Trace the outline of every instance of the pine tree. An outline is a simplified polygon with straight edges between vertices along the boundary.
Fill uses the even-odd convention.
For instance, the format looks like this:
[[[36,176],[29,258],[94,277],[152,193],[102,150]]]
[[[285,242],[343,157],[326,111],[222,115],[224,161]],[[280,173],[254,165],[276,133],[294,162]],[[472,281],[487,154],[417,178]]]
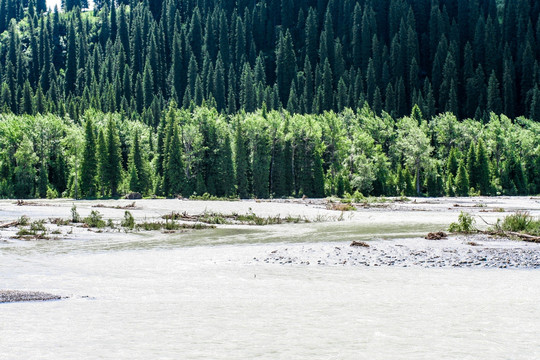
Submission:
[[[467,173],[470,187],[477,188],[478,173],[477,169],[476,156],[476,149],[473,141],[472,143],[471,141],[467,155],[467,164],[466,162],[467,169]]]
[[[181,194],[184,188],[185,180],[184,164],[182,158],[181,145],[178,133],[178,127],[175,122],[172,126],[173,131],[171,140],[168,148],[167,161],[167,166],[164,170],[168,179],[168,186],[166,196]]]
[[[149,59],[147,59],[144,69],[144,72],[142,86],[143,90],[144,108],[147,109],[150,107],[154,99],[154,84],[153,73],[151,65]]]
[[[106,141],[107,145],[107,162],[105,168],[105,181],[108,186],[109,193],[114,197],[118,196],[118,187],[121,181],[122,171],[120,142],[116,122],[110,117],[107,124],[107,137]]]
[[[332,73],[328,59],[326,59],[324,65],[324,69],[322,79],[322,85],[321,89],[322,93],[321,110],[333,110],[333,80]]]
[[[147,165],[143,154],[141,150],[139,138],[139,132],[140,131],[136,130],[134,137],[130,155],[130,164],[128,168],[130,169],[130,190],[136,192],[144,194],[147,190],[149,186],[149,177],[147,171]]]
[[[107,178],[108,155],[107,144],[105,138],[104,132],[100,129],[98,137],[97,148],[97,153],[98,169],[97,173],[98,181],[98,185],[101,196],[105,196],[106,193],[108,177]]]
[[[22,98],[21,100],[20,113],[25,114],[33,115],[34,113],[34,107],[32,91],[29,84],[28,80],[26,80],[24,85]]]
[[[461,159],[459,166],[457,174],[455,181],[455,192],[457,196],[468,196],[469,192],[469,180],[467,172],[464,161],[462,160]]]
[[[312,196],[318,198],[325,198],[324,179],[323,164],[320,152],[320,149],[316,149],[314,152],[312,173],[313,175],[313,192]]]
[[[270,161],[270,151],[269,140],[266,134],[262,133],[263,134],[257,134],[253,142],[253,158],[252,162],[253,180],[253,193],[256,198],[269,198]]]
[[[216,102],[217,110],[221,112],[225,109],[226,105],[225,77],[225,73],[224,66],[223,62],[221,58],[221,54],[218,54],[218,58],[216,62],[216,65],[213,78],[213,95]]]
[[[65,78],[65,91],[66,97],[70,95],[75,89],[75,86],[77,82],[77,49],[75,33],[73,22],[71,22],[69,28],[67,46],[67,56]]]
[[[489,112],[493,112],[499,115],[502,111],[502,102],[500,94],[499,85],[495,72],[495,70],[493,70],[489,79],[487,91],[487,101],[486,110]]]
[[[490,176],[489,161],[486,149],[482,140],[480,138],[476,152],[476,157],[475,161],[477,170],[476,178],[477,184],[478,189],[482,195],[489,195],[491,186],[490,181]]]
[[[235,136],[235,161],[236,179],[237,191],[240,198],[244,199],[248,197],[248,179],[247,175],[248,169],[248,156],[244,136],[242,129],[241,123],[238,121],[236,125]]]
[[[453,176],[457,175],[458,167],[459,165],[457,157],[457,149],[453,147],[452,147],[449,153],[448,159],[447,162],[447,172],[448,174],[452,174]]]
[[[86,121],[85,130],[85,144],[83,152],[80,179],[80,185],[81,195],[88,198],[97,196],[97,187],[96,178],[98,170],[98,162],[96,156],[96,149],[95,132],[91,118]]]
[[[219,152],[217,157],[218,165],[218,180],[216,186],[216,195],[221,196],[233,196],[235,191],[234,186],[234,170],[231,145],[229,133],[225,132],[223,140],[219,147]]]
[[[296,74],[296,60],[291,34],[287,29],[284,36],[282,33],[276,51],[276,71],[277,83],[279,91],[280,101],[285,104],[289,98],[289,94],[291,83]]]

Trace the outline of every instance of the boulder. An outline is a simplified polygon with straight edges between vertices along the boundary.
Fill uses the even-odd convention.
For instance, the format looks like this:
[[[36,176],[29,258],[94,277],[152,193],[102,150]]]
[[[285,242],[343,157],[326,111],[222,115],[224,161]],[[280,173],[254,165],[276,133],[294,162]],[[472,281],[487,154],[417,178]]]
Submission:
[[[137,192],[132,192],[124,196],[125,199],[134,200],[142,199],[142,194],[141,194]]]

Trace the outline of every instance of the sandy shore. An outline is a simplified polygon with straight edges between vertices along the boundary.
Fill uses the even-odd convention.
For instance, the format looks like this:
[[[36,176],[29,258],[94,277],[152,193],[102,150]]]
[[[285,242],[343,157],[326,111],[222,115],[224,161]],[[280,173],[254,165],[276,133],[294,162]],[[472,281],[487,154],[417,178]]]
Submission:
[[[22,302],[33,301],[43,301],[58,300],[62,298],[61,296],[46,293],[42,292],[22,291],[10,290],[0,290],[0,303]]]

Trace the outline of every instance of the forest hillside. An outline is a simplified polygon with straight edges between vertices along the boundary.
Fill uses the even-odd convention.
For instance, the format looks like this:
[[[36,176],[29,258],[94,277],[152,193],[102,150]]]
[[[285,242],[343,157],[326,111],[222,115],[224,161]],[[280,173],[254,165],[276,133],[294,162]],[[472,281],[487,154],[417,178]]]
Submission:
[[[260,197],[351,195],[414,195],[535,194],[540,192],[540,2],[531,0],[236,0],[95,1],[90,11],[85,0],[63,0],[63,8],[48,12],[44,0],[0,0],[0,197],[117,196],[132,191],[158,196],[193,195]]]

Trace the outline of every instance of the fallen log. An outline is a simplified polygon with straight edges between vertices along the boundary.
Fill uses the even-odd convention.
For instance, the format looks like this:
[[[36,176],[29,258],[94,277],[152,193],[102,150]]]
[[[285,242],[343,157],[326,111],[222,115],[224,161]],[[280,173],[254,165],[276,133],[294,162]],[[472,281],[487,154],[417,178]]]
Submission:
[[[365,243],[367,242],[359,241],[354,241],[349,245],[352,247],[369,247],[369,244]]]
[[[4,229],[5,228],[14,227],[19,225],[19,222],[17,221],[12,221],[12,222],[1,224],[0,223],[0,228]]]
[[[513,232],[508,231],[504,233],[508,235],[518,237],[524,241],[531,242],[540,242],[540,238],[539,236],[535,236],[523,233]]]

